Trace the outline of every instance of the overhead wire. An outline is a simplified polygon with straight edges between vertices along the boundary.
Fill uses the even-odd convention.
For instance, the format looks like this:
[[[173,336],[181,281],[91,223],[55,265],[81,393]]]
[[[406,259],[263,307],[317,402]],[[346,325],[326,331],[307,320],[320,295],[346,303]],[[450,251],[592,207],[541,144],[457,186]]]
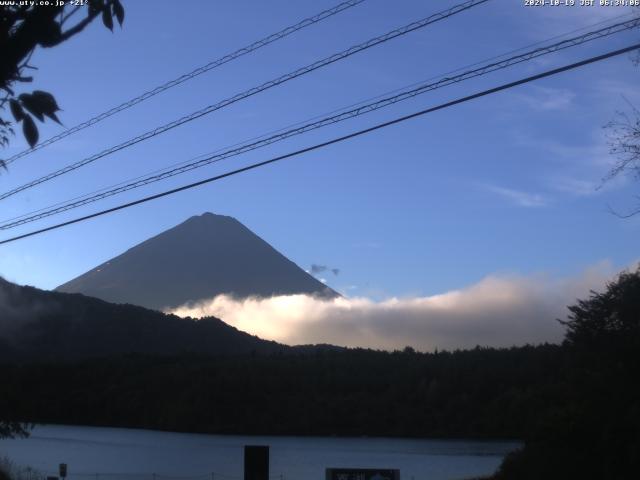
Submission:
[[[70,202],[88,197],[144,178],[149,175],[160,173],[172,168],[187,164],[227,149],[231,148],[272,135],[326,116],[334,114],[348,109],[422,84],[428,81],[457,73],[469,68],[491,61],[499,59],[567,36],[627,17],[635,16],[634,11],[609,18],[536,42],[506,52],[502,54],[490,57],[428,78],[421,81],[400,87],[353,103],[346,106],[323,113],[247,139],[196,156],[144,174],[90,192],[44,207],[0,221],[1,224],[26,217]]]
[[[378,100],[368,104],[361,105],[356,108],[333,115],[287,130],[281,130],[270,136],[264,136],[255,141],[243,144],[238,147],[197,157],[193,162],[183,162],[176,167],[164,169],[138,177],[128,183],[122,182],[112,188],[107,187],[93,194],[88,194],[27,214],[0,222],[0,230],[6,230],[89,204],[106,198],[178,175],[232,157],[317,129],[363,115],[437,89],[500,70],[553,53],[622,32],[640,26],[640,16],[629,20],[615,24],[549,45],[535,49],[452,76],[446,76],[433,83],[424,83],[395,95]]]
[[[547,71],[504,84],[431,107],[363,129],[320,143],[263,161],[192,183],[126,203],[87,215],[9,238],[0,241],[0,245],[12,242],[81,222],[174,194],[245,172],[313,151],[354,138],[440,110],[509,89],[544,78],[575,69],[636,50],[640,49],[640,42],[632,45]]]
[[[0,194],[1,201],[18,193],[78,169],[99,159],[161,134],[167,131],[223,108],[244,99],[351,56],[355,54],[450,17],[484,3],[490,0],[469,0],[459,4],[371,39],[325,58],[317,61],[221,101],[203,108],[114,146],[41,177],[4,193]]]
[[[259,49],[284,38],[296,32],[358,5],[366,0],[348,0],[290,26],[212,61],[176,78],[162,84],[87,120],[63,131],[45,140],[6,159],[4,164],[8,165],[19,159],[71,135],[96,124],[120,112],[130,108],[169,89],[186,82],[200,75]]]

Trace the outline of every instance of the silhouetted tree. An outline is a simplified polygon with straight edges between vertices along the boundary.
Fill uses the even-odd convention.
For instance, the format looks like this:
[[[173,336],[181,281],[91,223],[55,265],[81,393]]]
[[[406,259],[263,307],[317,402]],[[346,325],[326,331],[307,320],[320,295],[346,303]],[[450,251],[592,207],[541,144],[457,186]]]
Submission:
[[[528,432],[526,444],[522,450],[508,456],[495,478],[501,480],[555,479],[578,478],[582,480],[615,480],[635,478],[640,470],[640,388],[637,381],[640,376],[640,267],[634,272],[624,272],[601,293],[592,292],[590,297],[569,308],[571,312],[564,324],[567,328],[564,346],[568,360],[561,372],[558,393],[545,412],[537,418],[537,425]]]
[[[39,133],[33,117],[44,123],[45,117],[60,123],[56,113],[60,110],[53,95],[42,90],[20,93],[16,92],[17,84],[32,82],[32,76],[26,75],[26,70],[36,70],[29,62],[33,53],[37,47],[52,48],[68,40],[81,32],[96,18],[100,15],[105,26],[112,31],[114,16],[121,26],[124,19],[124,9],[119,0],[88,0],[85,5],[46,5],[31,4],[31,2],[17,2],[13,5],[0,5],[0,88],[4,93],[0,101],[0,145],[7,147],[11,135],[15,134],[14,125],[21,124],[24,136],[32,148],[38,141]],[[0,411],[0,437],[27,435],[28,425],[8,419],[5,412]],[[87,14],[80,20],[75,21],[75,17],[84,8]],[[9,106],[13,121],[2,114]],[[0,166],[6,168],[5,162],[0,158]]]
[[[18,436],[25,436],[28,434],[28,430],[29,426],[24,423],[8,421],[4,421],[0,420],[0,438],[12,438]]]
[[[572,346],[596,347],[605,343],[619,346],[620,342],[637,341],[640,337],[640,265],[635,272],[624,272],[620,274],[616,281],[609,283],[604,293],[592,292],[590,298],[586,300],[580,300],[576,305],[569,307],[570,313],[568,320],[560,322],[567,327],[565,343]]]
[[[33,81],[26,71],[36,69],[29,63],[34,50],[38,47],[49,48],[54,47],[68,40],[81,32],[96,18],[100,16],[105,26],[112,31],[114,16],[121,26],[124,19],[124,10],[119,0],[88,0],[83,6],[73,6],[70,1],[65,5],[31,5],[31,2],[18,2],[14,5],[0,5],[0,90],[4,91],[4,97],[0,99],[0,109],[10,108],[13,120],[0,115],[0,145],[6,146],[9,142],[10,135],[14,134],[13,125],[21,124],[23,133],[29,145],[33,147],[38,141],[39,136],[34,117],[43,122],[46,117],[59,123],[56,113],[59,109],[53,94],[39,90],[17,94],[15,85]],[[86,15],[80,20],[75,21],[77,14],[82,10],[86,10]],[[4,165],[1,159],[0,164]]]
[[[617,161],[604,179],[605,183],[623,174],[628,174],[640,181],[640,110],[628,101],[629,105],[629,112],[621,111],[617,112],[614,119],[605,126],[609,133],[609,141],[610,153],[617,158]],[[628,218],[640,213],[640,206],[625,214],[613,213],[623,218]],[[635,65],[640,67],[640,50],[636,50],[632,56],[632,60]],[[640,14],[640,8],[634,8],[636,14]]]
[[[614,120],[609,123],[606,127],[609,131],[609,139],[610,153],[616,157],[617,161],[604,180],[608,181],[622,174],[630,174],[638,180],[640,180],[640,111],[634,106],[630,104],[630,112],[618,112]],[[630,217],[640,213],[640,206],[628,213],[618,215],[624,217]]]

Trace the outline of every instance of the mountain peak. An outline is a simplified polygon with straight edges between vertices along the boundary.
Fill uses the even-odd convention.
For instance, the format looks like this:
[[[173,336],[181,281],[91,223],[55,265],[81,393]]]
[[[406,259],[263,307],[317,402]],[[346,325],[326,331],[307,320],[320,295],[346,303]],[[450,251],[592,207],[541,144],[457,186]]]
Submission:
[[[211,213],[213,212],[204,212],[204,213],[190,217],[187,221],[196,220],[203,220],[207,221],[211,220],[230,221],[238,221],[234,217]]]
[[[226,294],[241,298],[253,296],[262,297],[301,293],[333,298],[339,295],[293,263],[233,217],[206,212],[200,215],[191,217],[182,223],[131,248],[122,254],[60,286],[56,290],[72,293],[81,293],[115,303],[130,303],[154,309],[174,308],[183,304],[208,299],[220,294]]]

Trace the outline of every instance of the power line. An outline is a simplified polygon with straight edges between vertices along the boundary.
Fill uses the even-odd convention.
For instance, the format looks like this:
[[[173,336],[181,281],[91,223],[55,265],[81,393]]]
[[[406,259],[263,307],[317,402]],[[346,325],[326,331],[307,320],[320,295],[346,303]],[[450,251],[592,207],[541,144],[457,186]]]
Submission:
[[[451,75],[482,64],[488,62],[500,59],[513,54],[566,37],[570,35],[585,31],[595,27],[628,17],[634,17],[634,12],[619,15],[585,26],[536,42],[457,68],[402,87],[391,90],[318,115],[288,125],[217,149],[165,167],[157,169],[142,175],[108,186],[44,207],[0,221],[0,224],[5,224],[14,220],[21,219],[31,215],[81,199],[142,179],[149,175],[164,172],[169,169],[187,164],[225,150],[257,140],[265,138],[273,134],[286,131],[291,128],[361,105],[423,84],[428,81]]]
[[[218,153],[210,154],[193,162],[184,162],[178,166],[136,178],[128,183],[123,182],[112,188],[107,187],[95,193],[82,196],[11,219],[0,223],[0,230],[6,230],[89,204],[122,193],[214,163],[317,129],[363,115],[434,90],[513,66],[533,59],[618,33],[640,26],[640,16],[630,20],[622,22],[542,47],[470,70],[455,76],[448,76],[431,83],[424,83],[415,88],[336,114],[288,130],[280,131],[273,135]]]
[[[223,56],[191,71],[141,94],[125,102],[41,142],[31,148],[20,152],[4,161],[7,165],[35,151],[52,144],[77,132],[94,125],[122,111],[130,108],[150,98],[196,77],[211,70],[277,41],[307,27],[315,24],[366,1],[364,0],[348,0],[315,15],[259,40],[232,53]]]
[[[635,50],[640,49],[640,42],[633,45],[561,67],[505,84],[432,107],[339,137],[257,163],[176,188],[169,190],[81,217],[0,241],[0,245],[5,244],[77,223],[154,200],[216,181],[293,157],[369,133],[393,125],[440,110],[447,108],[495,93],[581,67]]]
[[[120,182],[66,200],[0,221],[0,223],[6,223],[32,215],[70,202],[88,197],[144,178],[149,175],[163,172],[171,168],[188,164],[198,159],[202,159],[213,154],[266,137],[329,115],[337,113],[395,93],[421,85],[428,81],[451,75],[482,64],[488,62],[500,59],[513,54],[566,37],[570,35],[585,31],[595,27],[628,17],[634,17],[634,12],[619,15],[548,38],[544,40],[532,43],[507,52],[484,59],[428,78],[424,80],[400,87],[353,103],[294,123],[235,143],[191,158]]]
[[[91,156],[60,169],[0,195],[0,201],[20,192],[82,167],[101,158],[153,137],[256,94],[321,68],[355,54],[450,17],[481,4],[488,2],[490,0],[469,0],[462,3],[374,38],[286,74],[219,102],[211,105],[152,130]]]

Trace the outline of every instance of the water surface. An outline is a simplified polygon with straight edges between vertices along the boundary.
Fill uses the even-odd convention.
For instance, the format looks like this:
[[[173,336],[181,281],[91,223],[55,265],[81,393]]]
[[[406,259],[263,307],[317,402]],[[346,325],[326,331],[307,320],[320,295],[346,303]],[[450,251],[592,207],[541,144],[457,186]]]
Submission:
[[[270,445],[270,473],[275,478],[292,479],[323,480],[326,467],[381,468],[399,468],[402,480],[452,480],[490,474],[496,470],[505,454],[519,446],[516,442],[371,438],[233,436],[175,433],[128,429],[47,425],[36,427],[28,439],[0,440],[0,456],[5,455],[17,464],[30,467],[50,475],[57,475],[58,463],[68,463],[68,480],[154,480],[170,480],[165,477],[180,477],[184,480],[209,480],[243,478],[243,445]]]

